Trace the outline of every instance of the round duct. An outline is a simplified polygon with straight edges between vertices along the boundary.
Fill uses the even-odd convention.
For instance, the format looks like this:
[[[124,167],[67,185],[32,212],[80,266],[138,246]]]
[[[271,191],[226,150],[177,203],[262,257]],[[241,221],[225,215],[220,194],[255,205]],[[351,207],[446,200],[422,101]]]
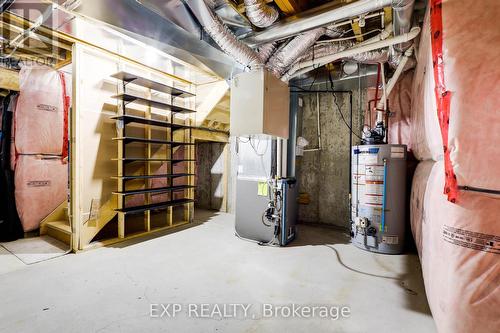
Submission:
[[[355,62],[344,62],[342,66],[342,68],[343,72],[347,75],[351,75],[357,72],[358,70],[358,64]]]

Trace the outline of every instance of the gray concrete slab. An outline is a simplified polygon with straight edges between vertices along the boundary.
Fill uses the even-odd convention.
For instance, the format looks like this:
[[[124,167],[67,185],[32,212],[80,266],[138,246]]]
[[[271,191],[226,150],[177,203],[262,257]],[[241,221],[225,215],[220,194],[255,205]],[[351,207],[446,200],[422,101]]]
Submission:
[[[190,332],[435,332],[435,327],[427,305],[418,260],[415,255],[388,256],[365,252],[348,244],[348,237],[332,229],[309,226],[301,226],[298,240],[288,248],[272,248],[241,240],[234,236],[234,219],[232,215],[205,211],[196,213],[199,224],[181,231],[139,242],[127,242],[118,245],[65,256],[0,275],[0,332]],[[351,314],[349,318],[335,320],[319,318],[263,318],[262,304],[349,306]],[[248,318],[214,318],[188,318],[188,303],[243,303],[251,305]],[[150,306],[157,303],[181,303],[184,310],[174,318],[150,318]]]

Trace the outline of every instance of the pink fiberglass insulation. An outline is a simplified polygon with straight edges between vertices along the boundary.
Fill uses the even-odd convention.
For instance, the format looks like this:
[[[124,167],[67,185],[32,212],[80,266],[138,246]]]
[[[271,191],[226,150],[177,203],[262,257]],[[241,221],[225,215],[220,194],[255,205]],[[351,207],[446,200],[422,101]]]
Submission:
[[[25,232],[37,229],[42,219],[43,219],[61,204],[67,197],[67,189],[68,175],[67,164],[63,164],[59,156],[49,158],[36,156],[20,155],[17,160],[15,174],[15,197],[18,213]]]
[[[64,85],[59,72],[48,67],[39,65],[23,65],[19,73],[20,83],[20,92],[14,117],[14,130],[16,154],[34,154],[63,155],[63,148],[65,125],[65,94],[63,88]]]
[[[410,122],[412,93],[412,82],[414,73],[412,69],[402,74],[389,96],[389,111],[393,114],[389,119],[389,123],[388,140],[389,144],[406,144],[411,151],[410,130]]]
[[[486,22],[495,22],[500,14],[500,2],[496,0],[482,0],[479,5],[477,1],[469,0],[447,0],[442,3],[443,23],[443,38],[445,78],[447,88],[451,93],[451,107],[448,143],[452,165],[457,177],[458,186],[467,186],[500,191],[500,179],[499,175],[500,151],[497,144],[500,140],[500,29],[472,29]]]
[[[447,120],[442,125],[447,127],[448,133],[447,146],[453,171],[456,176],[458,185],[485,190],[500,191],[500,179],[499,174],[500,154],[496,142],[500,142],[500,29],[492,29],[486,28],[479,31],[473,27],[480,26],[485,22],[494,22],[500,14],[500,2],[496,0],[484,0],[479,6],[476,0],[442,0],[442,39],[444,82],[446,88],[450,93],[449,125]],[[430,159],[439,160],[443,158],[444,151],[434,89],[436,88],[432,63],[430,20],[428,11],[424,24],[417,56],[418,62],[413,86],[412,127],[412,142],[415,156],[422,160]]]
[[[427,160],[419,163],[414,173],[411,190],[410,213],[411,228],[416,245],[419,252],[419,255],[422,247],[422,227],[424,211],[424,199],[427,187],[427,183],[431,172],[435,162],[431,160]]]
[[[413,82],[412,93],[412,105],[410,121],[410,140],[412,143],[412,150],[416,158],[420,160],[441,160],[443,157],[443,147],[437,112],[436,100],[434,93],[434,81],[432,61],[430,30],[430,18],[428,10],[423,24],[418,51],[416,55],[417,61]]]
[[[428,301],[439,332],[446,333],[493,332],[500,328],[500,318],[497,313],[500,306],[500,225],[497,220],[500,215],[500,199],[473,192],[461,193],[461,200],[455,204],[448,201],[442,190],[445,178],[443,161],[434,162],[430,173],[428,164],[420,164],[414,179],[414,192],[411,205],[412,229],[417,240]],[[425,174],[429,174],[426,181]]]

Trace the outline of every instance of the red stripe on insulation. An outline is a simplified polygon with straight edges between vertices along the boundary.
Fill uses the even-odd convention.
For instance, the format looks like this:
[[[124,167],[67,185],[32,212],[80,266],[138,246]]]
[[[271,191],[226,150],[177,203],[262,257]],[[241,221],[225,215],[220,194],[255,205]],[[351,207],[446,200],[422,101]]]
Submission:
[[[61,81],[63,93],[64,116],[63,137],[62,156],[62,160],[67,163],[68,151],[69,150],[68,143],[68,114],[69,110],[70,98],[67,94],[66,85],[66,81],[64,75],[64,73],[60,72],[58,72]]]
[[[444,192],[447,196],[449,201],[455,203],[458,198],[458,188],[456,176],[453,169],[451,161],[450,152],[448,146],[448,134],[449,126],[450,106],[451,92],[447,90],[444,77],[444,73],[442,23],[442,0],[430,0],[431,8],[431,34],[432,54],[435,85],[435,93],[437,105],[437,110],[443,143],[445,172],[445,185]]]

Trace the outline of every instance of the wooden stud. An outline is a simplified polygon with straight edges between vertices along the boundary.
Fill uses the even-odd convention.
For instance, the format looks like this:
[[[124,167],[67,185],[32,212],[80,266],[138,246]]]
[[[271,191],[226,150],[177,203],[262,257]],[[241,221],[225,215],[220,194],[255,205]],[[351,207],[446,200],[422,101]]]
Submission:
[[[15,91],[19,91],[19,73],[16,71],[4,68],[5,67],[0,67],[0,88]]]

